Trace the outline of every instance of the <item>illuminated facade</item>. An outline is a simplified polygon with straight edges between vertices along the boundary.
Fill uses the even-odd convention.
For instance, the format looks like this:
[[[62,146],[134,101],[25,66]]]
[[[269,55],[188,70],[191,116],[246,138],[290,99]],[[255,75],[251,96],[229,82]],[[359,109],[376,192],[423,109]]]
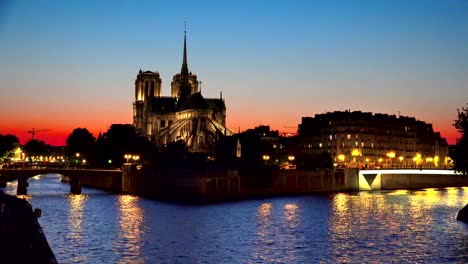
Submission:
[[[226,128],[226,109],[224,100],[221,95],[220,98],[204,98],[199,90],[199,82],[196,75],[189,72],[187,60],[186,36],[184,33],[183,63],[182,63],[181,72],[174,75],[171,85],[171,96],[161,96],[161,90],[162,82],[158,72],[144,71],[140,71],[137,76],[135,83],[135,101],[133,104],[133,119],[134,125],[138,134],[146,137],[159,147],[180,140],[184,141],[191,152],[210,152],[217,143],[219,139],[222,135],[229,135],[233,134]]]
[[[375,114],[357,111],[353,112],[347,111],[335,112],[315,115],[315,117],[303,117],[298,129],[299,135],[299,145],[301,152],[311,154],[319,154],[325,151],[331,154],[336,166],[365,167],[369,168],[376,167],[386,168],[413,167],[445,167],[449,165],[450,161],[448,157],[448,145],[445,139],[441,137],[439,133],[433,131],[432,125],[409,117],[381,114]]]

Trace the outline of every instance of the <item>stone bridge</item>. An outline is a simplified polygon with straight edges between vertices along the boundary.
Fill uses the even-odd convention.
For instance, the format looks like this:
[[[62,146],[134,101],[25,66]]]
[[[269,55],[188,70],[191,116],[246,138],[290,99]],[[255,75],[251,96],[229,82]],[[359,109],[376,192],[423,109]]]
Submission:
[[[73,194],[81,194],[81,185],[90,185],[111,191],[120,192],[122,187],[122,170],[110,170],[88,169],[66,169],[46,168],[42,169],[28,168],[20,168],[16,169],[0,169],[0,180],[11,180],[16,179],[18,180],[17,193],[19,195],[27,195],[28,179],[38,175],[49,174],[61,174],[65,180],[69,181],[70,185],[70,192]]]

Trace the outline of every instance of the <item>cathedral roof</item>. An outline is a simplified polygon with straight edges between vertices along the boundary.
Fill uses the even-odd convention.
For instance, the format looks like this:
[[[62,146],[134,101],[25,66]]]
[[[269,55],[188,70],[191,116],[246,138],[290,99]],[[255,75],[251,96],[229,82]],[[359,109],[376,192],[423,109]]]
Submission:
[[[208,104],[210,109],[213,109],[219,112],[220,112],[226,109],[225,103],[223,99],[215,98],[208,98],[206,99],[205,99]]]
[[[172,113],[176,112],[176,98],[170,97],[156,97],[152,99],[152,109],[151,109],[153,113]]]
[[[179,110],[199,109],[207,109],[210,107],[209,106],[207,102],[203,97],[200,92],[198,92],[188,96],[183,103]]]

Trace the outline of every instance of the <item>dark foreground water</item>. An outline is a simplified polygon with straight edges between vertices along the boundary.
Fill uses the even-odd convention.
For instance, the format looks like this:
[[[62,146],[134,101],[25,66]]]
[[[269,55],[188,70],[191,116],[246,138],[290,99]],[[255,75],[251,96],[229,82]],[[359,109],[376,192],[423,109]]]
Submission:
[[[468,225],[455,220],[456,214],[468,201],[468,188],[427,189],[415,191],[395,191],[342,193],[276,198],[200,206],[179,206],[127,195],[115,195],[94,189],[84,188],[82,195],[69,195],[69,185],[62,183],[57,175],[44,175],[29,180],[28,199],[35,208],[41,208],[43,212],[40,222],[59,263],[320,263],[400,263],[404,262],[445,263],[468,263]],[[5,192],[16,194],[16,182],[8,184]]]

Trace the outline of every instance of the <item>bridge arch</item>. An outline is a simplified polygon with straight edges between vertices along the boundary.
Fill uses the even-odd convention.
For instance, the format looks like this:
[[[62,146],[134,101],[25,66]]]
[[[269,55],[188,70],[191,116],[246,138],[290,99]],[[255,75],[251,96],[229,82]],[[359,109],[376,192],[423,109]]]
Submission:
[[[58,174],[67,179],[70,184],[70,192],[73,194],[81,194],[82,184],[89,184],[91,183],[96,186],[113,191],[121,191],[121,184],[122,172],[119,170],[72,169],[57,169],[53,168],[37,169],[22,168],[20,169],[4,169],[0,170],[0,179],[9,180],[18,179],[17,194],[20,195],[27,195],[28,179],[38,175],[51,174]]]

